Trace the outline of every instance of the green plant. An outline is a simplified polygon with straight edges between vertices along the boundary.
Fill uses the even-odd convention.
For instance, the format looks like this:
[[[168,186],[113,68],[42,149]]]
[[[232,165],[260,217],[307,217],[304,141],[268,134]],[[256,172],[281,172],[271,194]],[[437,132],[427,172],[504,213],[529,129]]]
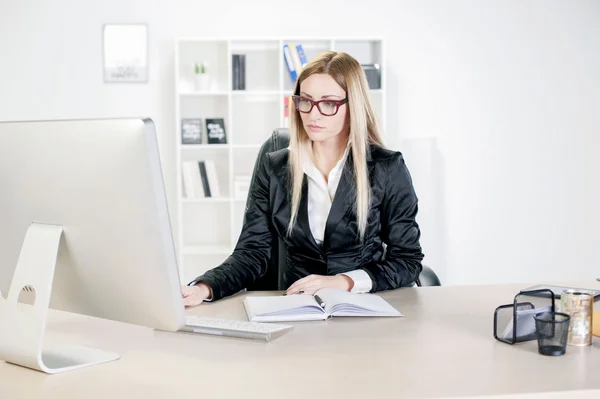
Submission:
[[[195,65],[195,73],[198,74],[203,74],[207,73],[207,64],[204,62],[200,63],[196,62]]]

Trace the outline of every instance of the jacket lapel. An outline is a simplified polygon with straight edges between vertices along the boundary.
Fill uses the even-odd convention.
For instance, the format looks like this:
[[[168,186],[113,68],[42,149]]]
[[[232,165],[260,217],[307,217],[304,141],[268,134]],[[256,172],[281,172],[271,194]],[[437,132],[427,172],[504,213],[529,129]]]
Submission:
[[[308,238],[311,244],[319,251],[321,251],[320,247],[315,240],[311,230],[309,221],[308,212],[308,178],[304,173],[303,178],[302,193],[299,206],[297,222],[299,223],[301,228],[304,233]]]
[[[285,188],[285,190],[280,190],[273,205],[273,209],[275,213],[280,211],[282,207],[286,207],[290,211],[291,205],[287,192],[287,188],[290,184],[288,170],[288,149],[272,153],[271,163],[273,168],[281,183],[281,187]],[[321,252],[321,248],[316,242],[310,228],[308,213],[308,178],[304,173],[303,178],[302,191],[297,218],[297,223],[308,240],[317,252]]]
[[[326,223],[323,246],[324,248],[328,248],[329,242],[331,235],[344,216],[349,211],[354,202],[354,182],[352,178],[352,163],[348,161],[344,167],[340,181],[336,190],[332,204]]]
[[[353,160],[352,151],[350,151],[339,182],[326,223],[324,235],[323,249],[328,248],[330,238],[333,233],[345,215],[349,212],[354,212],[356,191],[356,185],[353,170],[354,165]],[[371,177],[374,164],[372,159],[370,146],[367,150],[366,158],[368,170],[368,176]]]

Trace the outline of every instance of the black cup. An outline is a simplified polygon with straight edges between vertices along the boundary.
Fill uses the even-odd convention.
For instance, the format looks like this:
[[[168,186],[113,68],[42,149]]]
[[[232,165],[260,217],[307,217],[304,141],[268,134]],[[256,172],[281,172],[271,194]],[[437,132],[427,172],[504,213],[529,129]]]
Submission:
[[[534,316],[536,327],[536,331],[539,353],[543,355],[552,356],[559,356],[565,354],[566,350],[570,319],[570,316],[566,314],[557,312],[545,312]]]

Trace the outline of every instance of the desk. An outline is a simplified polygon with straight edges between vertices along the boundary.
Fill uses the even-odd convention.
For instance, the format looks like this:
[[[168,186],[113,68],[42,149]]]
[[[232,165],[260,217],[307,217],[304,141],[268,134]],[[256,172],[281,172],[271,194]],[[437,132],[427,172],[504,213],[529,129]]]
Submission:
[[[168,398],[358,398],[433,398],[448,397],[481,398],[492,394],[496,398],[600,398],[600,339],[595,338],[592,347],[569,347],[563,357],[545,357],[537,354],[537,343],[533,341],[512,346],[495,341],[492,334],[493,311],[498,305],[510,303],[522,285],[435,287],[408,288],[380,294],[404,313],[405,318],[336,318],[326,321],[294,323],[294,330],[269,343],[258,341],[195,334],[159,332],[136,326],[59,312],[50,312],[47,339],[57,341],[68,339],[78,343],[120,353],[123,357],[116,362],[56,375],[49,375],[0,362],[0,398]],[[191,309],[189,314],[246,319],[241,301],[245,295],[263,295],[254,291]],[[599,288],[600,282],[576,283],[578,287]]]

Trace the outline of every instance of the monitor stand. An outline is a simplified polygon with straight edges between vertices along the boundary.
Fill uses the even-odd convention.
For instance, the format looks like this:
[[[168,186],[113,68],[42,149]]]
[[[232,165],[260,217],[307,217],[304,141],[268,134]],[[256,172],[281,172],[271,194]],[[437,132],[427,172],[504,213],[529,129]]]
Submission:
[[[33,223],[28,229],[21,249],[7,299],[0,296],[0,359],[10,363],[30,368],[50,374],[54,374],[120,359],[119,355],[81,346],[55,347],[43,347],[44,335],[59,247],[63,230],[63,226]],[[20,291],[27,286],[35,288],[35,302],[31,305],[18,303]]]

